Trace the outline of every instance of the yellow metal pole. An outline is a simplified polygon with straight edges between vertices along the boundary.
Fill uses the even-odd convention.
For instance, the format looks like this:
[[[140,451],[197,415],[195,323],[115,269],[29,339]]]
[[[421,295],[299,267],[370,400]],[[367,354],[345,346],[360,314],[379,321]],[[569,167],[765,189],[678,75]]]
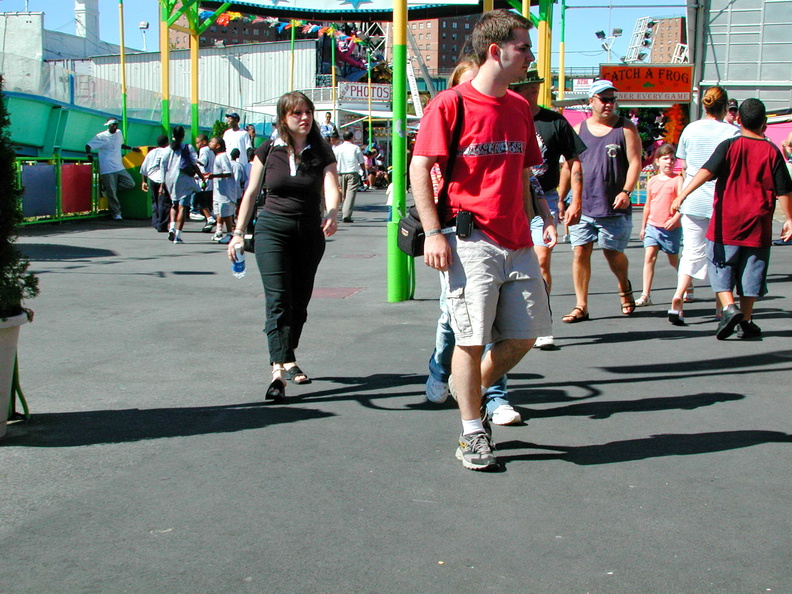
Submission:
[[[127,137],[128,124],[127,115],[127,98],[126,75],[125,47],[124,26],[124,17],[123,0],[119,0],[119,17],[120,39],[120,57],[121,79],[122,118],[122,134],[126,143]]]
[[[162,98],[161,117],[163,132],[168,135],[170,130],[170,118],[169,109],[170,99],[169,66],[169,29],[168,22],[169,14],[165,2],[161,1],[160,43],[161,65],[161,94]]]
[[[199,96],[199,38],[195,27],[193,26],[190,33],[191,80],[191,134],[193,145],[199,132],[199,112],[198,108]]]
[[[494,8],[494,0],[484,0],[483,3],[483,12],[488,12],[493,10]]]

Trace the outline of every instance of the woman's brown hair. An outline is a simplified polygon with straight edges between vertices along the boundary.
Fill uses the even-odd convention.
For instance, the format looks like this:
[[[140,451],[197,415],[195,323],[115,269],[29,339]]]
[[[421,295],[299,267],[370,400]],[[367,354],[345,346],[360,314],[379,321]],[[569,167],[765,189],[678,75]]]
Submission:
[[[719,86],[713,86],[706,90],[702,99],[702,104],[709,115],[722,119],[725,115],[728,109],[728,95],[725,89]]]

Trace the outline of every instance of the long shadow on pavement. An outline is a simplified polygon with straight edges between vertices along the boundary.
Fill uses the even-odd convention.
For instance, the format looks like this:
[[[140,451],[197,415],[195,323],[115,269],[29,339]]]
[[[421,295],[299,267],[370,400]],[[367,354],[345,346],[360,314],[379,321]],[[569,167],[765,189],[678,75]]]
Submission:
[[[227,433],[260,428],[277,424],[331,417],[333,413],[311,409],[265,405],[261,403],[185,408],[131,409],[36,414],[27,422],[9,425],[7,437],[4,441],[4,447],[74,447],[99,444],[107,444],[218,433]]]
[[[596,465],[626,462],[669,456],[680,456],[704,454],[748,447],[769,443],[792,443],[792,435],[780,432],[755,430],[730,431],[693,434],[665,434],[639,439],[619,441],[587,446],[561,446],[538,444],[516,440],[498,443],[498,459],[501,464],[517,461],[561,460],[579,465]],[[533,453],[506,455],[502,451],[514,449],[550,450],[554,453]]]

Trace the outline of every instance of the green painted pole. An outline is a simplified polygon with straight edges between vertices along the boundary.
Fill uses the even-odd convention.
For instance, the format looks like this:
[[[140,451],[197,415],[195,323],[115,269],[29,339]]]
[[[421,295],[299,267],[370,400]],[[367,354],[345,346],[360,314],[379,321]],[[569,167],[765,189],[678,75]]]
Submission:
[[[391,220],[388,224],[388,302],[403,302],[411,297],[411,290],[409,257],[399,250],[397,243],[398,231],[398,221],[405,215],[406,193],[407,111],[407,46],[406,42],[407,22],[407,0],[394,0],[393,15],[393,126],[392,135],[393,195]]]
[[[296,29],[296,25],[294,20],[292,20],[290,30],[290,51],[291,55],[290,68],[290,91],[294,91],[294,81],[295,59],[295,49]]]
[[[368,93],[368,128],[369,150],[373,145],[374,140],[373,137],[372,108],[372,89],[371,66],[371,50],[370,46],[367,46],[367,71]]]
[[[170,99],[169,62],[170,55],[169,38],[169,18],[171,9],[166,0],[160,0],[161,19],[160,26],[161,83],[161,118],[163,133],[170,137]]]

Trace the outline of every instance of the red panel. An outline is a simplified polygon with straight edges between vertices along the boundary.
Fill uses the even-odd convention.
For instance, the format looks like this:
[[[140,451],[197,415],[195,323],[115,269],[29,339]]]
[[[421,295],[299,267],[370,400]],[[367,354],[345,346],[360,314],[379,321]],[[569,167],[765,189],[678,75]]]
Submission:
[[[62,212],[66,214],[80,212],[90,212],[92,208],[91,196],[92,188],[92,169],[90,165],[76,164],[63,164],[61,171],[62,203]]]

